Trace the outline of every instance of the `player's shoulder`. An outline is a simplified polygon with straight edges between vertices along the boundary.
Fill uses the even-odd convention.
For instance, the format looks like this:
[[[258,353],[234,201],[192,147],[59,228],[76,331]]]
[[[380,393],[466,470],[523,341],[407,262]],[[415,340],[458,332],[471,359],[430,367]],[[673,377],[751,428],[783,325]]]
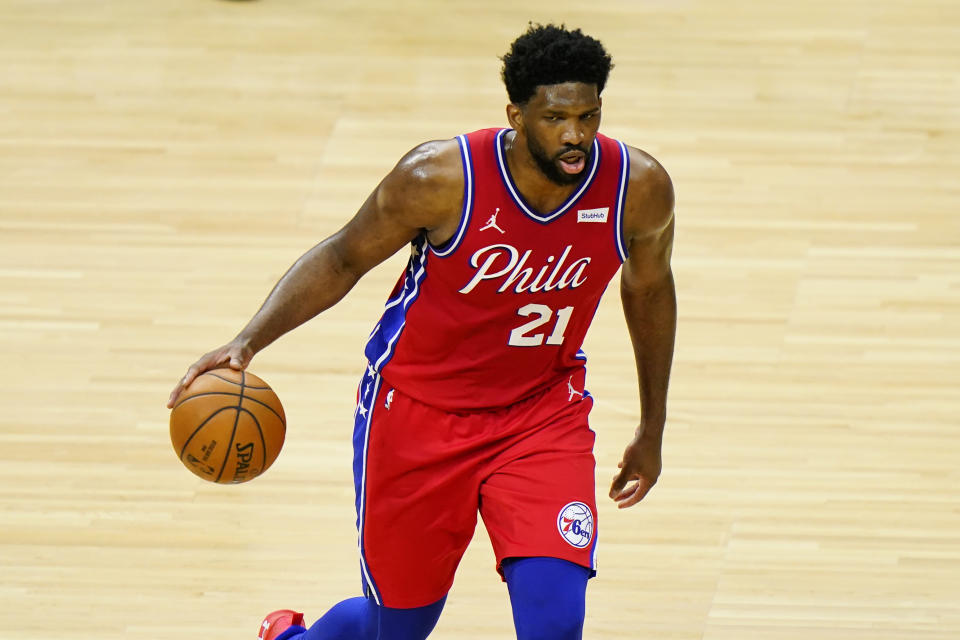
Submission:
[[[674,194],[672,181],[667,171],[659,161],[644,150],[626,144],[630,163],[628,197],[634,197],[657,200],[654,204],[659,204],[671,211],[673,207]]]
[[[391,173],[416,185],[423,185],[431,187],[443,186],[450,181],[462,183],[463,178],[460,145],[456,139],[429,140],[416,146],[403,155]]]
[[[404,154],[378,187],[378,201],[382,206],[388,203],[397,207],[407,208],[414,205],[425,214],[454,210],[462,199],[464,180],[459,144],[456,139],[426,141],[417,145]]]
[[[641,149],[626,144],[629,161],[629,179],[626,200],[625,225],[635,233],[642,234],[654,232],[665,227],[673,218],[675,198],[672,180],[664,167],[652,155]]]

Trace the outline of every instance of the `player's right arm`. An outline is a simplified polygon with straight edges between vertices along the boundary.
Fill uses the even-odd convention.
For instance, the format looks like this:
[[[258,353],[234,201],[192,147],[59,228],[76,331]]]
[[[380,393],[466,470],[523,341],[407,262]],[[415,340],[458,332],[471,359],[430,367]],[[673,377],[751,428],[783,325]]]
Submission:
[[[312,248],[297,260],[277,283],[261,307],[239,334],[227,344],[204,355],[190,367],[171,392],[167,406],[172,408],[183,389],[204,371],[227,365],[235,369],[245,369],[256,353],[283,335],[340,301],[365,273],[404,247],[424,230],[434,245],[442,244],[453,235],[459,222],[464,188],[462,164],[457,140],[426,142],[406,154],[369,196],[352,219],[341,229]]]

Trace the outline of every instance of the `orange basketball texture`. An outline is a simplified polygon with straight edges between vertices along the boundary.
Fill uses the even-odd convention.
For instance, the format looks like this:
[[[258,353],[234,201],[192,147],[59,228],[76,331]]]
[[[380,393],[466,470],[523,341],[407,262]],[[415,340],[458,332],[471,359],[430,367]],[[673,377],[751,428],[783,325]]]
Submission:
[[[170,421],[171,442],[182,463],[193,473],[208,481],[226,484],[242,483],[253,479],[268,469],[279,455],[285,436],[285,415],[278,397],[263,380],[249,372],[223,368],[206,372],[197,377],[181,394],[171,412]]]

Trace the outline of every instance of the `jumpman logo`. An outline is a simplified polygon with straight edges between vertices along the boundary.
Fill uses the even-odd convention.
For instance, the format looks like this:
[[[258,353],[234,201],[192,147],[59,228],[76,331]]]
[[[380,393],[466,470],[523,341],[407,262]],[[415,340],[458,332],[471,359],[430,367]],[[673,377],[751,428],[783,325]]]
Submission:
[[[572,401],[574,395],[581,396],[579,397],[583,398],[583,393],[578,391],[573,387],[572,382],[572,375],[568,380],[568,386],[569,396],[568,401]]]
[[[480,228],[480,232],[488,229],[493,228],[500,232],[502,235],[506,232],[498,226],[496,220],[498,214],[501,208],[496,208],[495,213],[491,215],[486,224],[486,225]]]

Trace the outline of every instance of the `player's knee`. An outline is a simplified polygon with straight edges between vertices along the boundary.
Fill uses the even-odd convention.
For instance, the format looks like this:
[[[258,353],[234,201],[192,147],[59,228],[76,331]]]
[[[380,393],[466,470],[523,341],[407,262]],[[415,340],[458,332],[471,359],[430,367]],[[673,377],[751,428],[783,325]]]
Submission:
[[[433,604],[412,609],[394,609],[383,607],[378,607],[378,625],[379,631],[378,640],[425,640],[430,634],[438,621],[447,597],[445,596]]]
[[[434,628],[442,612],[446,596],[434,603],[423,607],[408,609],[394,609],[378,605],[370,599],[365,597],[351,598],[336,605],[312,626],[302,637],[297,636],[297,640],[425,640]]]

